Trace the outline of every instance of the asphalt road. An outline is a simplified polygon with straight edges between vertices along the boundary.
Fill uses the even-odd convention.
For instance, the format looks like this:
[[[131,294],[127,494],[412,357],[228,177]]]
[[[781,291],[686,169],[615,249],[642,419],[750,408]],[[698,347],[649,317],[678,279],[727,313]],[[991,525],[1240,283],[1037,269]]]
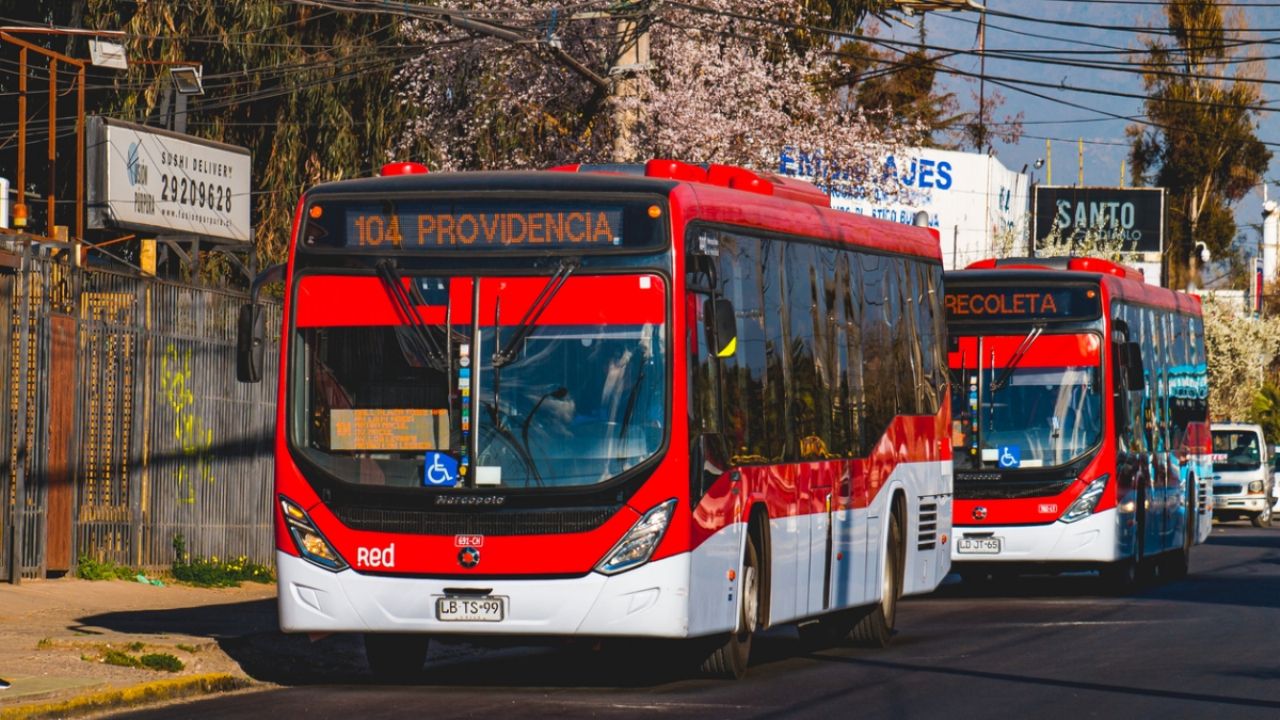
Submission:
[[[1216,526],[1209,543],[1193,552],[1192,573],[1186,580],[1147,587],[1127,597],[1108,596],[1092,575],[1023,578],[1008,584],[976,586],[950,582],[933,595],[908,600],[900,609],[897,634],[888,650],[804,649],[792,628],[778,628],[758,638],[749,675],[741,682],[681,678],[655,655],[635,663],[586,648],[477,648],[434,645],[422,681],[414,686],[379,685],[365,673],[354,638],[332,639],[309,647],[318,661],[287,667],[283,660],[249,671],[285,687],[119,716],[133,718],[303,717],[309,720],[367,718],[750,718],[1104,718],[1278,718],[1280,709],[1280,528],[1256,530],[1241,522]]]

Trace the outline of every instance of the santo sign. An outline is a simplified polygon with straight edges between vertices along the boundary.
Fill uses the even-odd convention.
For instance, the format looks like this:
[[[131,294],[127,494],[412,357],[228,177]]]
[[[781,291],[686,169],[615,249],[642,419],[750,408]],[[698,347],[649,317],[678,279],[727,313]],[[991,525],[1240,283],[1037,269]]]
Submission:
[[[1159,188],[1086,187],[1061,186],[1036,186],[1034,195],[1033,222],[1035,244],[1056,230],[1064,237],[1079,238],[1091,230],[1120,233],[1127,251],[1137,253],[1158,253],[1162,251],[1165,222],[1165,189]]]

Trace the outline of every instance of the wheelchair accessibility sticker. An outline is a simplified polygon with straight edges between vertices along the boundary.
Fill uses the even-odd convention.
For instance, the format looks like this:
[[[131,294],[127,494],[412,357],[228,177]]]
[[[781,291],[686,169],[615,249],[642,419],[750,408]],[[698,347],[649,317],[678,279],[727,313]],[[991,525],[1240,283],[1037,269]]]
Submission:
[[[1020,446],[1012,445],[1008,446],[999,446],[998,465],[1001,468],[1010,469],[1020,467]]]
[[[429,487],[452,487],[456,485],[459,474],[459,468],[458,461],[453,457],[447,454],[439,452],[426,452],[425,459],[423,481],[423,485]]]

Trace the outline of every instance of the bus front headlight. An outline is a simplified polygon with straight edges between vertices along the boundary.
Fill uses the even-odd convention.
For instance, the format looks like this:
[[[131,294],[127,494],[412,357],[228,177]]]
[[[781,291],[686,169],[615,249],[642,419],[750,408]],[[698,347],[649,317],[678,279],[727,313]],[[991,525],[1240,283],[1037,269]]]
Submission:
[[[677,501],[673,498],[656,506],[644,514],[606,555],[594,569],[598,572],[608,575],[619,573],[645,563],[649,560],[665,532],[673,514]]]
[[[1248,494],[1261,494],[1264,489],[1264,483],[1260,480],[1249,481],[1247,489]]]
[[[316,527],[304,510],[290,500],[281,496],[280,502],[286,524],[300,554],[303,558],[315,564],[335,572],[345,569],[349,566]]]
[[[1059,519],[1065,523],[1073,523],[1093,513],[1099,502],[1106,488],[1109,478],[1109,474],[1103,474],[1089,484],[1076,500]]]

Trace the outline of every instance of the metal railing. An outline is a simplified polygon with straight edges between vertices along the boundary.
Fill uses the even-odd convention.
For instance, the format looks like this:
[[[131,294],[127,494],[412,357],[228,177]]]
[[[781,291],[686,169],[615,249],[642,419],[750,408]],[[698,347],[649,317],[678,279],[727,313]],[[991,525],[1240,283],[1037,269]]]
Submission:
[[[246,386],[234,380],[236,313],[246,294],[143,278],[103,269],[73,267],[25,247],[8,273],[0,266],[0,347],[10,347],[10,362],[0,364],[0,385],[8,400],[0,420],[0,577],[14,581],[72,572],[82,557],[145,569],[167,566],[174,560],[173,540],[180,535],[192,556],[245,557],[262,564],[272,563],[272,441],[276,407],[276,353],[266,352],[265,382]],[[280,305],[267,303],[268,327],[280,328]]]

